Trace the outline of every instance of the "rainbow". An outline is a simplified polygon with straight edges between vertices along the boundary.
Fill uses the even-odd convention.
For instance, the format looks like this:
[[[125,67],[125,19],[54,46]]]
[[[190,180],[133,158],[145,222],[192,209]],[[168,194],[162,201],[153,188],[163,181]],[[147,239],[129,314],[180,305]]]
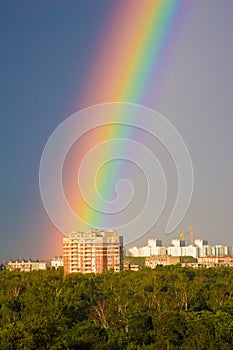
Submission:
[[[154,103],[159,95],[159,89],[164,80],[172,49],[175,43],[176,34],[179,29],[180,21],[183,11],[180,0],[131,0],[115,2],[112,13],[108,18],[98,42],[98,50],[93,56],[93,65],[88,68],[86,83],[78,100],[78,109],[100,103],[120,101],[145,104],[147,96],[153,89]],[[89,207],[83,199],[77,185],[74,191],[73,183],[77,183],[76,173],[71,166],[72,161],[67,160],[67,178],[66,194],[71,206],[82,220],[97,227],[105,227],[107,218]],[[85,154],[97,144],[106,140],[119,137],[126,137],[130,131],[124,130],[119,126],[106,126],[100,130],[95,130],[89,134],[88,139],[81,140],[78,147],[74,146],[70,154],[75,154],[76,170]],[[97,187],[101,189],[103,194],[106,187],[115,189],[115,181],[120,171],[118,166],[114,164],[109,170],[104,178],[99,177]],[[109,155],[112,149],[108,149]],[[95,169],[95,163],[92,168]],[[87,229],[83,227],[78,229]]]
[[[137,0],[135,1],[120,1],[114,6],[112,16],[109,17],[99,42],[98,48],[93,60],[93,66],[88,69],[89,73],[87,77],[87,81],[84,91],[79,100],[79,106],[90,106],[98,103],[120,101],[133,102],[142,103],[150,84],[150,74],[153,73],[154,80],[160,75],[159,71],[163,71],[171,53],[170,50],[174,44],[184,10],[184,2],[181,7],[181,0]],[[152,83],[155,88],[160,82],[160,80]]]

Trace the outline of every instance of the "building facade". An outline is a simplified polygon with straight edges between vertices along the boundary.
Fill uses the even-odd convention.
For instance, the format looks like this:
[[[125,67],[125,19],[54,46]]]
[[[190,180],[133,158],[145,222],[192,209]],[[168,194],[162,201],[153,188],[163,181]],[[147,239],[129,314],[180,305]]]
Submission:
[[[47,269],[47,265],[46,262],[37,261],[27,260],[17,260],[15,261],[11,261],[6,265],[7,270],[12,271],[29,272],[35,270],[45,270]]]
[[[215,256],[208,256],[206,257],[199,257],[198,260],[198,266],[208,267],[223,266],[228,266],[233,267],[233,257],[231,256],[221,256],[223,257]]]
[[[69,235],[69,237],[63,238],[63,248],[64,270],[65,274],[78,272],[85,273],[100,273],[104,270],[108,270],[113,269],[116,273],[123,269],[123,237],[118,235],[115,230],[103,231],[94,229],[88,232],[74,232]]]
[[[183,256],[191,256],[195,258],[199,257],[198,256],[198,247],[189,245],[191,246],[181,246],[183,247],[177,246],[179,247],[175,246],[169,247],[167,249],[167,254],[175,257],[178,256],[182,257]]]
[[[168,265],[172,265],[180,263],[180,257],[177,257],[166,255],[162,256],[157,256],[149,257],[145,258],[145,266],[149,267],[153,269],[154,268],[158,265],[166,266]]]
[[[137,248],[139,247],[134,247],[129,249],[129,253],[131,256],[138,257],[158,256],[160,256],[166,255],[166,247],[163,247],[162,244],[162,240],[159,240],[155,238],[156,239],[149,239],[148,241],[148,245],[143,247]]]
[[[172,246],[166,247],[162,247],[162,241],[157,239],[148,239],[148,245],[143,247],[135,247],[128,249],[130,256],[140,257],[161,256],[169,255],[167,256],[179,257],[190,256],[196,259],[199,257],[215,256],[219,257],[228,256],[232,256],[233,255],[231,247],[221,245],[209,246],[208,241],[201,239],[196,239],[193,245],[186,245],[184,239],[177,238],[171,240]]]
[[[64,266],[64,261],[62,256],[58,256],[54,257],[51,261],[51,268],[57,270],[59,268]]]

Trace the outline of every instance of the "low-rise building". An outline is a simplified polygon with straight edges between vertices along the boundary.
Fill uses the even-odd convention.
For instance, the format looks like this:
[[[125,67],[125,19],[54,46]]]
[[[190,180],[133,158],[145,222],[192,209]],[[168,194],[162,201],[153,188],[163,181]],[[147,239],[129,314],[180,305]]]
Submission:
[[[62,256],[56,256],[58,257],[54,257],[51,261],[51,268],[56,269],[56,270],[60,267],[64,267],[64,260]]]
[[[149,267],[153,269],[154,268],[158,265],[166,266],[167,265],[174,265],[180,263],[180,257],[177,257],[166,255],[162,256],[158,256],[148,257],[145,258],[145,266]]]
[[[128,263],[124,264],[124,270],[137,271],[139,270],[139,265],[137,264],[131,264]]]
[[[204,257],[199,257],[198,260],[198,266],[203,267],[207,267],[224,266],[228,266],[233,267],[233,257],[231,256],[224,256],[220,257],[216,256],[208,256]]]
[[[35,270],[45,270],[47,269],[47,265],[46,262],[29,260],[15,260],[17,261],[12,261],[8,262],[7,267],[6,265],[7,270],[12,271],[29,272]]]

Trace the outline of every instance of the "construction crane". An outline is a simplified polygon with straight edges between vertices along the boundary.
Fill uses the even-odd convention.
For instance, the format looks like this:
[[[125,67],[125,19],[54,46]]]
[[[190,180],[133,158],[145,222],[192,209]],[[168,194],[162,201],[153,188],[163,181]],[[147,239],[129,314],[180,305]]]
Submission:
[[[179,237],[181,241],[183,241],[185,237],[185,234],[183,229],[180,233],[180,237]]]
[[[189,227],[189,231],[188,231],[190,234],[190,241],[192,246],[194,246],[194,232],[192,227]]]
[[[194,245],[194,232],[192,227],[189,227],[188,230],[187,234],[188,232],[190,235],[190,242],[193,247]],[[179,236],[180,240],[182,240],[182,242],[185,238],[185,233],[183,229],[180,234],[180,238]]]

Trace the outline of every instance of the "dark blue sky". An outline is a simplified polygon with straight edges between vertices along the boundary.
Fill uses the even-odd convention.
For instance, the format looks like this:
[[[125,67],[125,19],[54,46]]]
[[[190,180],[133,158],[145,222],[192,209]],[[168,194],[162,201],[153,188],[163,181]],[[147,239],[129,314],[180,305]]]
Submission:
[[[29,234],[30,223],[35,216],[36,211],[41,210],[39,201],[38,172],[41,154],[48,137],[60,122],[76,110],[78,103],[78,92],[82,90],[86,69],[91,62],[95,49],[96,38],[101,30],[109,10],[112,6],[111,1],[101,1],[96,7],[96,1],[86,1],[1,1],[0,7],[1,27],[0,33],[1,53],[0,59],[1,75],[0,95],[1,99],[1,210],[1,256],[7,257],[11,254],[25,254],[24,246],[27,244],[22,242]],[[17,253],[16,247],[18,244],[22,246]]]
[[[41,155],[48,138],[55,128],[66,118],[77,110],[78,106],[83,107],[79,97],[85,83],[87,68],[91,66],[106,23],[115,3],[109,0],[49,1],[1,0],[0,5],[0,42],[1,46],[0,67],[1,131],[0,244],[0,259],[20,257],[48,257],[47,240],[48,235],[54,238],[59,236],[47,217],[41,202],[38,181],[38,174]],[[157,105],[153,105],[153,91],[148,99],[148,105],[158,110],[174,123],[184,137],[192,155],[196,174],[196,189],[190,213],[183,225],[193,224],[201,236],[205,236],[210,242],[232,244],[232,208],[233,200],[232,177],[232,65],[233,58],[232,41],[232,1],[221,2],[217,1],[196,1],[181,37],[167,76],[167,81]],[[59,247],[54,247],[54,254],[59,253]],[[42,220],[37,222],[39,216]]]

